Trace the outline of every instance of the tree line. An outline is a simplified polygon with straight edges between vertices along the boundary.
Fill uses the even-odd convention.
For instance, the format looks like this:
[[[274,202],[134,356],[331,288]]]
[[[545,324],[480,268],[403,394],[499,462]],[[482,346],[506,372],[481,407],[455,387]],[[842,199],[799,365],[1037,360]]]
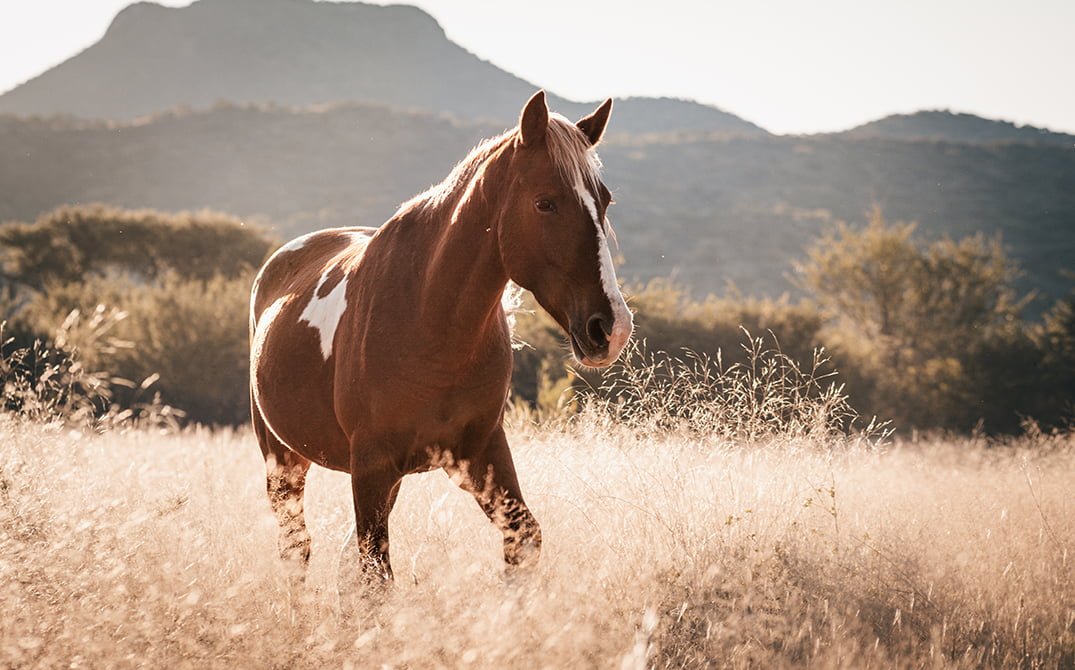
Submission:
[[[1075,402],[1075,293],[1068,293],[1031,322],[1022,316],[1033,295],[1020,295],[1014,288],[1020,272],[998,239],[977,235],[957,239],[922,239],[911,222],[890,222],[875,208],[860,226],[838,224],[809,245],[796,267],[796,280],[809,298],[751,298],[732,291],[696,300],[686,288],[664,278],[626,288],[636,315],[637,337],[649,351],[680,355],[686,350],[728,363],[744,359],[744,332],[768,334],[791,360],[810,361],[821,347],[859,414],[890,419],[898,430],[1019,432],[1030,419],[1046,426],[1068,426]],[[254,272],[279,243],[262,229],[214,212],[168,214],[95,205],[59,208],[33,222],[0,225],[0,320],[7,321],[2,355],[43,340],[80,359],[80,364],[141,389],[147,379],[163,401],[184,410],[191,421],[234,425],[247,420],[247,296]],[[517,338],[524,343],[517,352],[512,398],[545,411],[570,412],[577,393],[604,387],[594,375],[572,372],[561,334],[551,320],[536,308],[517,315]],[[71,318],[100,312],[112,309],[106,336],[102,336],[99,320]],[[134,402],[134,392],[119,395],[119,402]]]

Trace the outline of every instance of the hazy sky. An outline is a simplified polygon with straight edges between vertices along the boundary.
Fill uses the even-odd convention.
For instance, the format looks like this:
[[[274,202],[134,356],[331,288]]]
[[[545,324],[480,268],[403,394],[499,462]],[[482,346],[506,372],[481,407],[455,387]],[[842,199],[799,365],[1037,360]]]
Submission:
[[[628,2],[621,0],[417,0],[413,3],[435,16],[451,38],[479,56],[541,86],[573,99],[597,99],[612,95],[666,95],[690,98],[716,105],[777,132],[810,132],[842,129],[895,112],[945,108],[1075,132],[1075,0],[886,0],[826,0],[692,1]],[[0,0],[0,91],[9,89],[95,42],[128,0]],[[180,6],[190,2],[167,0],[160,4]]]

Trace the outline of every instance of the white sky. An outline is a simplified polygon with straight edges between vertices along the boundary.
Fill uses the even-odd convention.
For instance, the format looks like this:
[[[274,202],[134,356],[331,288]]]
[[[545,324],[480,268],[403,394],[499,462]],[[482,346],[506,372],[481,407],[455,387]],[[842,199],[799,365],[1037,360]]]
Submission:
[[[812,132],[842,129],[892,113],[944,108],[1075,132],[1075,0],[816,0],[663,0],[657,3],[617,0],[413,0],[440,21],[450,37],[474,53],[534,83],[573,99],[599,99],[611,95],[665,95],[689,98],[716,105],[776,132]],[[127,0],[0,0],[0,91],[9,89],[95,42]],[[159,4],[183,6],[189,1],[165,0]]]

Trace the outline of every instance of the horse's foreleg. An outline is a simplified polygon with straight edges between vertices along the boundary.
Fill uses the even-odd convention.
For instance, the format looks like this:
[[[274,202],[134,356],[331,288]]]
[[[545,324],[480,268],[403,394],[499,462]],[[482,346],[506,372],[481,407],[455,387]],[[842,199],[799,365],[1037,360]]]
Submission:
[[[352,458],[352,486],[355,514],[355,523],[341,550],[337,573],[337,591],[341,619],[350,619],[360,613],[364,598],[377,595],[393,580],[389,551],[388,518],[397,496],[401,479],[399,474],[391,471],[373,472],[367,469],[360,469],[362,465]]]
[[[340,575],[347,569],[346,563],[357,564],[364,582],[368,584],[389,582],[393,579],[389,551],[388,518],[397,497],[402,477],[398,470],[386,459],[380,468],[363,456],[355,457],[356,448],[352,447],[351,476],[355,518],[355,528],[341,556]],[[351,551],[358,552],[348,556]]]
[[[453,473],[462,475],[460,485],[472,494],[491,521],[500,529],[504,536],[504,559],[509,569],[532,566],[536,563],[540,552],[541,534],[539,525],[523,499],[508,444],[502,428],[498,427],[490,437],[484,449],[478,449],[463,463],[464,469],[449,468]]]

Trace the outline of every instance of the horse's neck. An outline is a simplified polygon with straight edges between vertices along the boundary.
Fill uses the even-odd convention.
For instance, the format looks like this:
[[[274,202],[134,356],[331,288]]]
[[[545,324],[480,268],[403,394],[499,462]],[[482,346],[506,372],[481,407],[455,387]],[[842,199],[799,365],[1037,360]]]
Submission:
[[[479,186],[470,193],[452,194],[431,210],[409,213],[410,221],[400,223],[412,228],[412,234],[407,236],[416,247],[409,250],[421,259],[419,283],[416,287],[416,309],[420,322],[438,330],[438,336],[446,346],[465,348],[480,345],[482,338],[500,324],[500,300],[508,278],[500,255],[495,217],[496,208],[495,193],[483,192]]]

